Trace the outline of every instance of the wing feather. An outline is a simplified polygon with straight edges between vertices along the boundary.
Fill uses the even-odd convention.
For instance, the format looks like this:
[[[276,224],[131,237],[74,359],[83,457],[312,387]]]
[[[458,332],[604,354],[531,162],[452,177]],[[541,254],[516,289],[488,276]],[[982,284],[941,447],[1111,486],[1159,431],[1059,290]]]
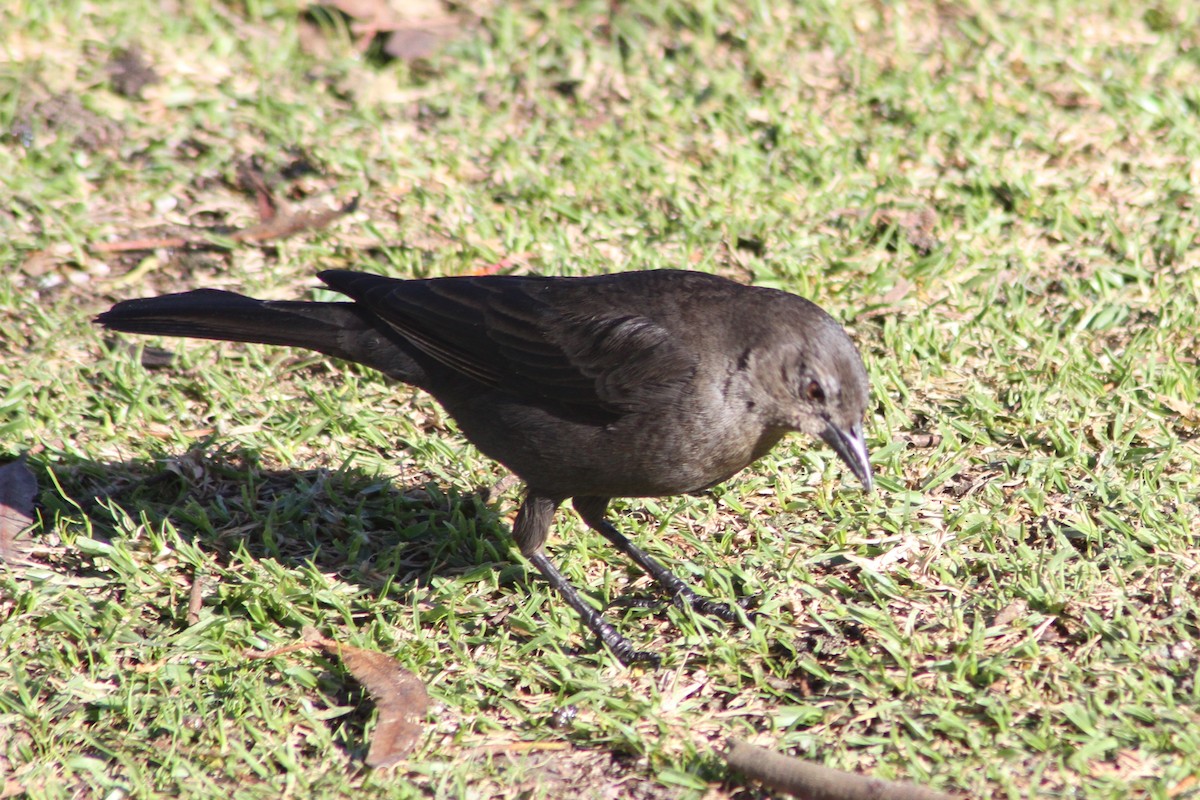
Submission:
[[[329,271],[319,275],[330,287],[351,297],[435,361],[486,386],[602,414],[618,414],[663,401],[666,395],[677,393],[696,370],[695,356],[667,329],[646,315],[632,314],[613,303],[603,302],[609,293],[588,293],[587,279],[570,279],[502,276],[400,280],[347,271]]]

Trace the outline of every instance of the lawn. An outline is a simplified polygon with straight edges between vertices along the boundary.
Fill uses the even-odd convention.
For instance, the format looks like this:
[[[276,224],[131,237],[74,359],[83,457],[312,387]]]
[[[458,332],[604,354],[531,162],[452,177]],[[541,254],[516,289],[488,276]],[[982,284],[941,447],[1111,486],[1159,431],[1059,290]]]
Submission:
[[[833,767],[981,798],[1200,798],[1200,212],[1200,9],[1190,2],[705,2],[400,4],[438,19],[384,20],[374,43],[363,19],[298,1],[8,0],[0,19],[0,463],[24,454],[38,486],[31,564],[0,564],[0,798],[518,797],[755,798],[768,793],[725,766],[720,749],[733,737]],[[867,426],[878,488],[867,495],[826,446],[794,435],[736,478],[702,495],[616,502],[618,527],[712,598],[749,601],[761,614],[749,629],[659,605],[650,582],[570,513],[560,513],[550,554],[637,647],[662,653],[662,669],[622,668],[512,548],[508,530],[520,493],[428,397],[362,368],[283,348],[104,336],[90,319],[119,299],[211,286],[274,299],[333,299],[312,276],[322,268],[356,268],[405,278],[485,273],[580,275],[664,267],[697,269],[809,296],[846,325],[866,361],[873,392]],[[333,651],[291,649],[310,627],[336,642],[386,654],[423,681],[432,699],[413,753],[398,767],[374,771],[363,762],[378,719],[376,704]],[[391,59],[381,43],[393,30],[433,51]]]

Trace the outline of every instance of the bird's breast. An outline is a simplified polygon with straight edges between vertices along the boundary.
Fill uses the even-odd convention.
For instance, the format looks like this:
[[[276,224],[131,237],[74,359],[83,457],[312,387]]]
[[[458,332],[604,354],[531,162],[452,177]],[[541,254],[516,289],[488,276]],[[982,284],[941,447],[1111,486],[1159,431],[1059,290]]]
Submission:
[[[506,466],[533,488],[545,494],[564,498],[578,496],[626,497],[675,495],[702,490],[724,481],[767,452],[785,432],[766,429],[742,417],[731,421],[722,415],[661,410],[655,413],[631,413],[603,423],[591,423],[558,415],[548,409],[496,394],[465,404],[446,404],[466,436],[483,452]]]

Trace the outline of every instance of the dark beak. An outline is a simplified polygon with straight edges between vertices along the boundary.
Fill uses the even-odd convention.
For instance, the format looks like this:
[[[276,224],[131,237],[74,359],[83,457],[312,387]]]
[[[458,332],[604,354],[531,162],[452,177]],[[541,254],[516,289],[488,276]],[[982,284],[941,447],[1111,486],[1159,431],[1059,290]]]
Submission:
[[[861,424],[857,424],[846,431],[829,421],[821,437],[849,467],[853,473],[861,482],[866,490],[870,491],[873,485],[872,472],[868,453],[866,447]]]

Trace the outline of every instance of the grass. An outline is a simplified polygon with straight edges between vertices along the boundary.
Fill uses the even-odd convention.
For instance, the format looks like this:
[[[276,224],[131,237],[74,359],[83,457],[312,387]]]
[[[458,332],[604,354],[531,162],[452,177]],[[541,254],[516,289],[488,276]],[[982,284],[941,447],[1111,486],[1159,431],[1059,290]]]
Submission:
[[[756,797],[715,753],[733,735],[834,766],[986,797],[1200,798],[1200,495],[1197,212],[1200,87],[1196,10],[1188,3],[890,4],[525,3],[482,5],[436,58],[412,65],[356,55],[343,20],[286,2],[160,4],[15,1],[0,14],[0,333],[0,456],[29,451],[41,486],[37,568],[0,570],[0,773],[10,796],[509,796]],[[516,491],[487,496],[504,473],[473,450],[430,399],[361,369],[282,349],[168,341],[177,362],[147,371],[127,349],[106,349],[89,318],[117,299],[212,285],[275,298],[322,296],[310,275],[322,267],[364,268],[400,276],[459,275],[505,261],[515,270],[567,275],[684,266],[806,294],[848,324],[868,363],[874,397],[869,434],[880,490],[864,497],[826,449],[795,436],[750,470],[704,496],[617,503],[622,528],[715,598],[754,597],[764,618],[754,630],[731,629],[678,610],[619,608],[621,598],[650,593],[645,578],[564,513],[552,554],[637,645],[664,653],[662,671],[625,670],[581,630],[574,616],[508,548]],[[426,736],[405,768],[375,773],[362,766],[374,710],[339,664],[313,651],[252,662],[242,653],[294,643],[307,624],[338,640],[391,654],[426,681],[434,701]],[[237,166],[254,156],[269,174],[304,164],[282,190],[290,201],[361,196],[359,211],[328,228],[267,245],[198,252],[97,253],[96,243],[169,234],[183,225],[254,225],[255,201],[238,187]],[[120,48],[139,47],[162,80],[130,98],[113,91],[108,66]],[[198,623],[185,616],[193,580],[205,591]]]

